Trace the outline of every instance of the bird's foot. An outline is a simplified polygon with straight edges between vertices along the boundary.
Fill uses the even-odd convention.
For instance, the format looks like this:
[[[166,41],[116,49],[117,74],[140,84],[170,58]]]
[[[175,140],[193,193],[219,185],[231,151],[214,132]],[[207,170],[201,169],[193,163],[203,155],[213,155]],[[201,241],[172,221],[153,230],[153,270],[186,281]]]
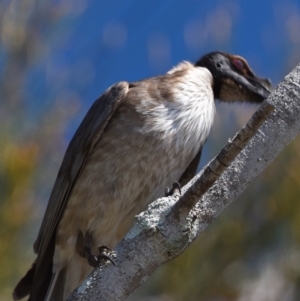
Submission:
[[[166,197],[175,195],[179,195],[180,197],[181,193],[181,186],[179,182],[174,182],[171,189],[168,188],[170,187],[166,187],[165,191],[165,195]]]
[[[113,262],[112,257],[115,257],[115,252],[105,246],[99,246],[98,248],[99,254],[97,255],[93,255],[90,248],[85,248],[85,254],[84,254],[88,261],[89,265],[90,265],[95,268],[99,266],[101,262],[105,261],[109,261],[114,265],[115,265],[114,260]]]
[[[88,232],[84,234],[80,231],[79,231],[77,236],[76,249],[79,255],[87,259],[88,262],[90,266],[95,267],[99,266],[103,261],[109,261],[113,264],[115,265],[115,264],[112,259],[112,257],[116,257],[116,253],[105,246],[99,246],[98,249],[99,254],[95,255],[92,253],[93,239],[92,235]]]

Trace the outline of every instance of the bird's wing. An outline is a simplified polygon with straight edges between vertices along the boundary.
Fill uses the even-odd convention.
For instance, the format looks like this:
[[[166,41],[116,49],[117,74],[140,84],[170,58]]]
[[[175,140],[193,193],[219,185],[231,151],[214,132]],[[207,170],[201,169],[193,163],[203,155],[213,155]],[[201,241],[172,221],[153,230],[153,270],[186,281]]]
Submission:
[[[127,95],[129,84],[126,82],[119,82],[106,90],[94,103],[86,115],[69,144],[55,182],[41,227],[36,241],[34,245],[34,250],[38,255],[37,260],[32,268],[35,269],[34,277],[32,285],[30,300],[34,301],[43,299],[52,276],[52,260],[54,252],[56,229],[66,207],[73,187],[91,151],[95,144],[100,138],[108,122]],[[14,293],[18,296],[18,289],[25,291],[28,289],[28,279],[25,275],[17,286]]]
[[[201,158],[202,148],[201,146],[201,148],[195,157],[188,166],[182,175],[179,180],[180,185],[183,186],[187,184],[196,174],[199,163]]]
[[[109,88],[96,100],[87,113],[79,127],[75,133],[67,149],[55,182],[46,211],[37,239],[34,245],[34,249],[36,253],[41,254],[47,246],[51,237],[55,230],[67,204],[70,193],[86,161],[90,152],[96,143],[100,138],[108,122],[127,94],[129,87],[128,82],[119,82]]]

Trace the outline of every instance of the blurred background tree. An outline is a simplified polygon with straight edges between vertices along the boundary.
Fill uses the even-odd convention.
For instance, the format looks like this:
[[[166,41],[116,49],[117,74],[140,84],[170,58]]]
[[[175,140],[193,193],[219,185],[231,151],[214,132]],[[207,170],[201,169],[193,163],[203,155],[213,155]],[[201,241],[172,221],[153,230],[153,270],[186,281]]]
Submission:
[[[131,81],[163,73],[182,60],[195,60],[204,53],[214,50],[223,50],[243,55],[258,74],[270,77],[275,85],[300,61],[300,3],[295,0],[238,1],[234,0],[219,1],[181,0],[126,1],[66,0],[1,0],[0,5],[0,121],[0,240],[0,300],[10,300],[13,287],[35,258],[32,249],[51,190],[66,147],[79,123],[92,103],[103,90],[116,81],[125,80]],[[300,299],[300,214],[298,209],[300,178],[297,168],[300,164],[300,142],[298,138],[280,156],[245,192],[183,255],[159,269],[129,300],[184,300],[229,301],[279,300],[292,301]],[[214,156],[225,142],[245,123],[256,107],[218,104],[215,124],[204,151],[201,166]]]

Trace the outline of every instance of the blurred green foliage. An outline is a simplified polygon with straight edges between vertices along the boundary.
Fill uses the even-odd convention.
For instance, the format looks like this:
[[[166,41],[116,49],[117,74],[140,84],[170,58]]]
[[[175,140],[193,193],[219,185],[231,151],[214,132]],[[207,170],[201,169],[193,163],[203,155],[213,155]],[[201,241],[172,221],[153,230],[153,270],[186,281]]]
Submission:
[[[38,156],[38,148],[32,144],[19,145],[6,141],[0,148],[1,158],[0,181],[1,185],[0,194],[1,201],[0,206],[0,235],[1,239],[0,250],[0,262],[1,266],[0,281],[1,288],[9,287],[11,283],[22,272],[26,265],[20,264],[22,257],[19,234],[21,229],[28,221],[33,205],[30,201],[30,191],[33,185],[32,180],[32,176],[35,169]]]
[[[28,268],[35,257],[31,246],[35,237],[31,237],[32,228],[36,235],[37,229],[36,221],[42,218],[35,215],[39,213],[38,193],[36,195],[37,185],[41,183],[46,184],[48,177],[42,177],[42,164],[51,164],[52,159],[46,161],[46,157],[51,150],[51,145],[57,147],[61,146],[60,140],[62,139],[59,134],[62,129],[61,116],[55,107],[46,111],[41,108],[40,113],[33,117],[27,112],[26,78],[33,64],[39,60],[43,59],[40,50],[43,45],[43,39],[38,35],[33,23],[37,26],[49,26],[57,18],[52,18],[50,13],[44,19],[40,19],[47,9],[47,5],[37,5],[37,1],[1,1],[0,6],[1,64],[0,74],[1,78],[0,85],[0,93],[1,97],[0,112],[1,125],[0,132],[0,237],[0,264],[1,268],[0,279],[0,300],[11,300],[12,288]],[[52,118],[54,124],[49,126],[48,118]]]

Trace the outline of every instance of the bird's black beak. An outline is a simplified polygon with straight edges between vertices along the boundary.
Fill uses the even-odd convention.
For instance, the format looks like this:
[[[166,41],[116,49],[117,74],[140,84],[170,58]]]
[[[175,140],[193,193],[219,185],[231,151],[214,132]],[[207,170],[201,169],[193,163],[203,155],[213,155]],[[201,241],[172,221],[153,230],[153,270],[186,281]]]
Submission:
[[[218,98],[223,101],[228,101],[232,102],[234,101],[247,102],[260,103],[270,95],[271,89],[271,82],[269,79],[257,77],[252,71],[250,75],[242,75],[230,69],[229,68],[228,72],[224,72],[224,76],[221,80],[220,90]]]

